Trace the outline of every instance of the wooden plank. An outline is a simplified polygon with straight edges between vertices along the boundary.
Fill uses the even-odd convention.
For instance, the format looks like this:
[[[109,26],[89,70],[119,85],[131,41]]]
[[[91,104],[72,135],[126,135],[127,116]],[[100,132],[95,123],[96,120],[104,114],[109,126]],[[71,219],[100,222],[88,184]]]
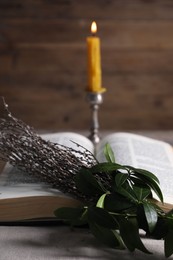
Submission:
[[[70,23],[68,24],[65,19],[64,21],[50,22],[45,23],[41,21],[32,24],[32,20],[25,22],[21,24],[21,20],[17,21],[16,20],[11,22],[7,22],[8,29],[6,32],[7,37],[11,39],[11,41],[17,44],[34,43],[40,43],[44,42],[44,44],[64,42],[74,43],[80,42],[84,43],[84,39],[90,32],[84,33],[84,28],[80,28],[76,22]],[[142,32],[144,36],[145,33],[143,26],[137,26],[135,24],[131,24],[131,26],[125,22],[119,22],[114,25],[111,23],[104,23],[100,26],[102,34],[102,41],[105,45],[107,43],[112,46],[113,38],[114,40],[114,47],[118,47],[118,42],[120,41],[124,34],[126,34],[126,39],[128,43],[129,33],[133,39],[133,35],[132,34],[134,30],[136,35],[138,27]],[[148,28],[147,34],[152,30]],[[151,31],[153,32],[155,28]],[[172,26],[172,23],[169,24]],[[150,27],[150,24],[147,25]],[[113,33],[113,36],[110,34]],[[161,27],[160,30],[162,32]]]
[[[5,74],[10,72],[12,67],[13,67],[13,57],[12,59],[11,55],[3,55],[5,54],[1,55],[0,53],[0,69],[1,73],[5,73]]]
[[[146,19],[152,20],[155,19],[173,19],[173,4],[171,0],[160,0],[150,1],[134,0],[130,1],[124,0],[109,1],[103,0],[99,0],[91,1],[93,0],[83,1],[75,0],[43,1],[37,0],[33,1],[29,0],[21,1],[23,0],[17,0],[13,2],[9,0],[1,0],[0,5],[0,17],[7,18],[21,17],[23,18],[30,17],[37,18],[37,17],[46,19],[55,18],[78,19],[89,19],[87,20],[94,19],[98,20],[105,19],[111,19],[115,20],[120,19],[120,20],[125,19],[139,19],[137,20]]]
[[[100,24],[101,29],[100,33],[102,41],[102,45],[108,48],[127,49],[136,49],[134,50],[147,49],[153,50],[162,49],[172,49],[173,45],[170,41],[173,41],[172,36],[170,36],[170,32],[173,28],[173,23],[170,21],[140,21],[136,22],[132,21],[119,21],[116,23],[105,22]]]
[[[173,101],[173,92],[172,88],[173,76],[159,78],[158,75],[141,75],[135,76],[114,75],[112,78],[112,85],[106,85],[108,90],[104,97],[104,102],[100,109],[100,114],[101,126],[105,129],[136,129],[158,129],[156,128],[168,129],[173,127],[173,120],[169,120],[173,117],[173,110],[171,109]],[[1,83],[1,87],[0,94],[5,96],[7,102],[14,114],[38,129],[52,129],[53,131],[65,129],[88,129],[90,122],[90,114],[89,105],[85,100],[85,92],[77,78],[71,76],[71,86],[68,85],[69,79],[63,82],[57,82],[56,87],[48,84],[44,86],[30,81],[22,87],[22,84],[11,80],[11,85],[7,85]],[[163,88],[163,83],[159,84],[161,79],[162,83],[165,78],[165,83]],[[62,79],[66,78],[63,74]],[[112,119],[110,121],[110,115]]]
[[[16,103],[10,102],[10,108],[13,113],[27,123],[31,125],[35,128],[39,130],[49,130],[54,131],[67,130],[67,131],[72,129],[73,131],[78,129],[89,130],[90,126],[90,111],[88,106],[84,105],[81,101],[69,104],[67,100],[64,99],[63,105],[66,100],[66,105],[62,110],[62,105],[52,101],[51,99],[46,102],[42,104],[41,100],[36,103],[20,101],[22,100],[17,98]],[[105,105],[101,107],[99,115],[101,129],[113,129],[111,130],[124,129],[128,130],[131,129],[170,129],[172,126],[172,120],[169,120],[172,118],[173,114],[171,111],[165,115],[164,113],[159,114],[158,109],[152,110],[149,108],[144,110],[145,106],[141,109],[138,108],[142,106],[138,102],[138,106],[134,107],[130,110],[130,106],[125,107],[124,109],[120,107],[114,106],[114,110],[106,109]],[[137,110],[137,113],[133,113]],[[160,113],[163,110],[159,110]],[[58,108],[61,106],[61,109]]]
[[[173,63],[173,50],[146,50],[142,51],[136,50],[124,50],[104,49],[103,47],[102,54],[102,64],[103,72],[110,74],[111,73],[133,73],[137,74],[140,73],[150,74],[155,73],[161,74],[168,73],[172,73],[172,66],[169,65]]]
[[[86,82],[86,73],[77,74],[73,73],[69,74],[70,73],[57,74],[55,69],[46,74],[46,71],[39,71],[39,70],[34,73],[28,71],[24,72],[7,73],[5,74],[0,72],[0,94],[4,94],[1,92],[11,92],[12,97],[15,93],[14,93],[13,89],[17,86],[22,89],[26,89],[31,90],[31,95],[33,90],[38,88],[39,92],[42,88],[46,88],[48,93],[51,88],[52,89],[66,93],[67,97],[69,95],[70,91],[79,93],[81,90],[82,92],[85,90]],[[139,90],[141,94],[156,93],[159,91],[162,95],[166,92],[166,93],[171,94],[173,91],[172,85],[173,79],[173,73],[168,74],[160,73],[150,74],[142,73],[134,74],[114,73],[103,75],[103,85],[110,91],[115,90],[123,94],[128,91],[135,92]]]
[[[87,56],[86,47],[82,46],[74,45],[70,46],[56,45],[55,48],[43,48],[35,47],[25,48],[21,47],[16,50],[16,56],[12,55],[6,55],[0,53],[0,65],[3,69],[8,71],[10,66],[15,68],[15,74],[19,71],[23,72],[35,73],[39,71],[45,71],[49,72],[51,70],[56,71],[56,73],[77,73],[75,74],[85,73],[87,69]],[[166,73],[172,73],[173,69],[171,65],[173,62],[173,50],[128,50],[117,50],[113,48],[106,48],[102,47],[102,68],[103,74],[120,73],[150,73],[157,73],[161,74]]]
[[[20,118],[27,123],[39,129],[52,129],[52,131],[57,128],[58,129],[62,129],[64,128],[69,129],[75,125],[76,125],[76,128],[81,128],[80,119],[82,116],[84,121],[85,116],[82,111],[86,111],[86,107],[88,107],[84,99],[77,97],[73,95],[67,95],[64,91],[59,92],[54,89],[41,88],[41,90],[36,88],[32,91],[28,88],[21,88],[17,86],[13,86],[13,95],[11,91],[8,96],[8,90],[6,95],[4,95],[7,103],[9,104],[9,108],[16,117]],[[4,90],[7,90],[6,86]]]
[[[173,49],[173,25],[172,21],[138,21],[136,24],[136,21],[130,21],[117,21],[115,24],[110,21],[100,21],[98,25],[99,27],[99,33],[102,42],[102,46],[109,48],[126,49]],[[80,23],[78,21],[68,22],[65,20],[59,20],[54,21],[50,20],[46,21],[38,20],[34,21],[31,19],[24,21],[18,19],[14,20],[10,20],[2,23],[4,28],[3,31],[4,36],[17,47],[19,45],[24,46],[30,44],[37,44],[37,46],[44,43],[44,47],[47,44],[68,43],[70,48],[70,45],[75,43],[85,45],[85,40],[88,34],[89,36],[88,22]]]

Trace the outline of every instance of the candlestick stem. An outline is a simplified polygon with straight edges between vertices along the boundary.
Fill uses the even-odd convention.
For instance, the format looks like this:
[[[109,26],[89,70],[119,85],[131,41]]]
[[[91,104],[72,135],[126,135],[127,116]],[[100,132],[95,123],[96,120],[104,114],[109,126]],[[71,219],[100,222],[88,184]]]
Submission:
[[[99,107],[102,103],[103,102],[103,98],[101,93],[95,93],[89,92],[87,95],[87,100],[89,101],[91,110],[91,122],[90,133],[89,138],[95,145],[99,143],[100,139],[99,132],[99,126],[98,113]]]

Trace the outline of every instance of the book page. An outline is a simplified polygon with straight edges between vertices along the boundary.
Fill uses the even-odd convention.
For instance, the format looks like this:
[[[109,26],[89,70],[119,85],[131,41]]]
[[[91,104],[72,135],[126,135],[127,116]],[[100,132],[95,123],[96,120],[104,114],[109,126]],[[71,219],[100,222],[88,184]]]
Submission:
[[[94,151],[94,147],[92,142],[86,137],[80,134],[71,132],[58,132],[60,133],[56,133],[46,134],[42,135],[43,138],[50,141],[54,143],[57,143],[74,149],[75,150],[81,151],[81,152],[85,150],[86,149],[91,152],[93,153]]]
[[[160,187],[164,195],[165,202],[169,203],[173,203],[173,151],[172,146],[164,142],[134,134],[124,133],[114,133],[116,134],[109,135],[101,141],[98,147],[97,159],[102,162],[106,160],[103,153],[103,149],[106,143],[109,143],[114,151],[116,162],[120,164],[129,165],[140,168],[150,171],[157,176],[160,182]]]
[[[11,166],[8,162],[4,168],[3,172],[0,176],[0,199],[9,198],[13,198],[33,196],[62,196],[62,194],[59,190],[55,189],[54,189],[49,185],[42,182],[30,175],[21,171],[15,167]]]
[[[7,163],[3,171],[0,175],[0,199],[5,198],[15,197],[38,196],[54,196],[52,195],[68,197],[56,189],[52,189],[50,185],[44,183],[39,180],[28,174],[23,172]],[[48,140],[54,143],[56,143],[72,148],[77,151],[83,151],[86,149],[92,152],[93,150],[93,145],[91,141],[84,136],[75,133],[67,132],[61,133],[54,133],[41,135],[42,139]]]

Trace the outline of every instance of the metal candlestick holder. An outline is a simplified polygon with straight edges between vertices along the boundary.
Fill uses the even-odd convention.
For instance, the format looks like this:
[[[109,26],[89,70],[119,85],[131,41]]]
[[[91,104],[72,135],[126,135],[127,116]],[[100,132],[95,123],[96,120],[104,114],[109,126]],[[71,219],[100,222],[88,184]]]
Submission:
[[[102,93],[96,93],[88,92],[87,95],[87,100],[90,104],[91,112],[91,125],[89,138],[95,145],[99,143],[100,139],[99,134],[99,125],[98,114],[99,106],[102,104],[103,100]]]

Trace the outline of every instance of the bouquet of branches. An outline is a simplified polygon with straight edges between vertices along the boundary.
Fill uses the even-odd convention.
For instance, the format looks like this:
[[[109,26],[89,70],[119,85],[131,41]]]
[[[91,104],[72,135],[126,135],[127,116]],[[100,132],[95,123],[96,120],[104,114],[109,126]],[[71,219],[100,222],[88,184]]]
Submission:
[[[92,153],[84,148],[82,152],[57,144],[44,140],[29,126],[22,121],[12,116],[5,101],[3,100],[4,115],[0,120],[0,159],[7,161],[16,166],[23,171],[39,178],[65,193],[69,194],[82,201],[82,206],[75,208],[63,208],[57,209],[54,213],[56,217],[73,226],[79,226],[84,225],[88,227],[93,235],[99,240],[106,245],[116,249],[127,249],[131,251],[137,249],[149,254],[150,253],[143,243],[140,237],[140,229],[144,230],[147,236],[150,236],[156,239],[162,239],[164,243],[165,256],[168,257],[173,254],[173,210],[165,212],[155,202],[152,197],[152,192],[156,193],[161,202],[163,202],[163,197],[158,178],[152,173],[143,169],[135,168],[131,166],[117,164],[110,143],[105,146],[104,152],[107,162],[103,163],[99,163]]]

